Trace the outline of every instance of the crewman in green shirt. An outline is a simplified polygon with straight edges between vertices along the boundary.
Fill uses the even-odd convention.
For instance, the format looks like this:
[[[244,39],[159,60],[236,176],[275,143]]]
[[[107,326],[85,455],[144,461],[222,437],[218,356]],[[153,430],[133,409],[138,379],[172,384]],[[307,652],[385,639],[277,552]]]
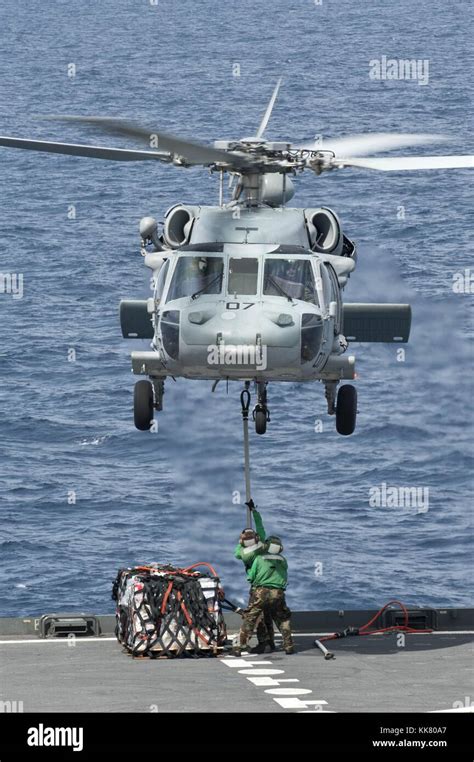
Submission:
[[[255,523],[256,531],[250,528],[244,529],[240,536],[240,540],[235,549],[234,556],[243,562],[247,576],[248,581],[250,582],[249,573],[253,563],[257,556],[265,551],[264,540],[265,542],[265,531],[260,513],[256,509],[254,502],[251,498],[246,504],[252,512]],[[271,651],[275,651],[273,621],[269,611],[265,608],[260,613],[256,621],[257,629],[256,633],[258,642],[257,646],[251,651],[254,653],[264,653],[268,647]],[[253,606],[255,594],[251,586],[247,610]]]
[[[289,655],[294,653],[294,647],[290,623],[291,611],[287,606],[285,596],[288,574],[288,564],[282,554],[283,546],[279,537],[271,536],[266,539],[263,552],[255,552],[247,577],[251,584],[251,596],[248,608],[244,611],[243,620],[240,632],[240,644],[234,648],[234,654],[238,656],[246,647],[253,633],[256,624],[263,611],[268,611],[282,635],[285,652]]]

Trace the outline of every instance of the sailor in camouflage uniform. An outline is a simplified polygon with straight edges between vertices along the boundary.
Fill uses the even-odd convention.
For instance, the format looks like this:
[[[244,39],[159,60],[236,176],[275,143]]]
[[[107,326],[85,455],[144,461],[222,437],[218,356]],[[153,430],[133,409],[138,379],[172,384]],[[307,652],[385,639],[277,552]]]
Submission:
[[[240,644],[234,648],[234,655],[240,655],[242,650],[246,648],[254,630],[256,624],[263,611],[267,611],[270,615],[282,634],[284,650],[288,654],[294,654],[294,647],[290,622],[291,612],[286,603],[285,590],[287,585],[288,569],[287,560],[282,556],[283,546],[280,539],[275,536],[271,536],[265,541],[264,552],[255,555],[247,577],[251,583],[251,597],[248,607],[244,613],[240,634]]]
[[[252,512],[255,523],[256,531],[249,529],[244,529],[234,553],[235,557],[243,561],[248,579],[248,573],[256,556],[265,552],[265,531],[261,515],[256,509],[254,502],[251,498],[246,504]],[[257,626],[257,636],[258,644],[252,651],[255,653],[264,653],[268,647],[270,651],[275,651],[273,622],[272,617],[266,607],[262,607],[256,620]],[[255,592],[251,587],[248,605],[248,609],[254,604]]]

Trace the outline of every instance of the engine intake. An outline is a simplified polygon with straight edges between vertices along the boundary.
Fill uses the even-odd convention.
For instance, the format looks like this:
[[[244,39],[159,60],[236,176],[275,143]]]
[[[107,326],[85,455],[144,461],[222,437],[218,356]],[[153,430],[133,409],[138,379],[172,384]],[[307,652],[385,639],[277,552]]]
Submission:
[[[169,209],[165,216],[164,233],[165,242],[172,248],[178,247],[188,242],[190,238],[191,232],[198,209],[195,207],[189,207],[182,204],[178,204]]]
[[[338,255],[342,254],[343,238],[340,222],[336,214],[331,210],[327,208],[314,209],[305,210],[305,215],[308,233],[309,238],[312,250],[321,253],[330,253],[334,255]]]

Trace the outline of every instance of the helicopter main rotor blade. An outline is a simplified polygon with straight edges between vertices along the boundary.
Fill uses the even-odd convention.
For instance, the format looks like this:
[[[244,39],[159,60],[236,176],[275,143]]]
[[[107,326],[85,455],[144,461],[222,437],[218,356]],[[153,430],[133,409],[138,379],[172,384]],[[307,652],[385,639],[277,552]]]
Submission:
[[[171,158],[168,154],[150,151],[121,149],[119,148],[63,143],[47,141],[23,139],[11,137],[0,136],[0,146],[52,153],[117,161],[132,161],[155,160],[170,162]]]
[[[237,168],[251,166],[250,162],[244,157],[232,152],[227,152],[179,138],[174,135],[144,128],[128,121],[114,118],[104,117],[60,116],[47,118],[55,121],[68,122],[76,122],[96,127],[105,132],[114,135],[132,137],[146,143],[147,146],[152,146],[171,154],[178,159],[183,158],[183,164],[208,166],[215,164],[231,165]]]
[[[370,133],[331,139],[331,138],[306,143],[292,147],[298,150],[307,151],[329,151],[334,153],[337,158],[352,157],[371,155],[384,151],[431,143],[446,141],[448,138],[442,135],[434,134],[375,133]]]
[[[278,94],[282,81],[281,76],[278,80],[266,109],[266,110],[255,136],[258,138],[262,138],[265,130],[267,126],[273,110]]]
[[[384,171],[404,171],[438,169],[474,168],[474,155],[458,156],[420,156],[398,157],[332,159],[330,166],[341,167],[356,167]]]

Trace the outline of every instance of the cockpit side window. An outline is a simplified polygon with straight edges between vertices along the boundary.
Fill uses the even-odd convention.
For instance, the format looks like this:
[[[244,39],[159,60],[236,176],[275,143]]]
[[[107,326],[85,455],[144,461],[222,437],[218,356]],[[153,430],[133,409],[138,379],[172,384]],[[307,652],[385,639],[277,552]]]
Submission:
[[[166,277],[169,269],[170,261],[166,260],[163,264],[160,270],[156,279],[155,292],[154,296],[156,301],[158,302],[161,300],[166,281]]]
[[[167,302],[184,297],[188,297],[202,293],[211,294],[220,294],[222,290],[223,278],[223,258],[215,256],[209,257],[204,254],[200,256],[180,256],[178,259],[167,298]]]
[[[258,259],[254,258],[239,258],[231,257],[229,261],[228,292],[231,295],[256,295],[258,282]]]
[[[276,259],[267,258],[265,262],[263,295],[268,295],[289,297],[318,305],[317,297],[313,273],[310,260],[284,259]]]
[[[337,303],[338,307],[336,317],[335,330],[339,333],[341,329],[342,315],[342,305],[338,278],[336,272],[333,267],[330,263],[326,263],[325,266],[326,272],[328,273],[331,284],[331,299]]]

